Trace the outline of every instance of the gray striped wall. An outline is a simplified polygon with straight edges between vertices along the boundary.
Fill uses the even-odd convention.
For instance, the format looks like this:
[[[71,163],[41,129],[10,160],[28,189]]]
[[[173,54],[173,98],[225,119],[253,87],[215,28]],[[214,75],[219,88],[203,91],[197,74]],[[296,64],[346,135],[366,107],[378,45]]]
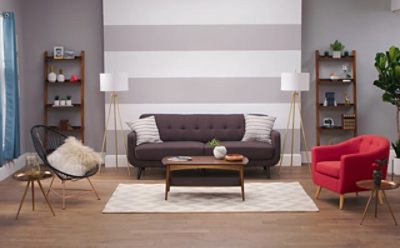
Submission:
[[[104,22],[104,50],[105,72],[127,72],[129,76],[129,91],[119,93],[123,121],[131,120],[146,112],[161,113],[203,113],[262,113],[277,116],[276,129],[285,130],[289,107],[290,93],[280,91],[280,73],[284,71],[300,71],[301,59],[301,0],[168,0],[103,0]],[[107,154],[114,154],[114,144],[107,141]],[[300,140],[298,121],[295,126],[296,139]],[[300,146],[295,144],[295,153],[300,154]],[[109,103],[109,94],[106,94],[106,110]],[[108,133],[113,133],[114,126],[110,124]]]

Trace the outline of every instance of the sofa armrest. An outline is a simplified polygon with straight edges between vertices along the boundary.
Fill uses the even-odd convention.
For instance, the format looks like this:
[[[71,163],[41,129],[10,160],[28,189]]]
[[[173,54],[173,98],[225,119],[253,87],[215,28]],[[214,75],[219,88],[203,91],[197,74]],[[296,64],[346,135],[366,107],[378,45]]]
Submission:
[[[133,165],[134,164],[136,160],[135,153],[136,144],[137,140],[137,136],[135,131],[131,131],[128,135],[127,152],[129,154],[127,154],[129,162],[129,163]]]
[[[281,137],[279,132],[275,130],[272,130],[271,133],[271,144],[273,145],[274,149],[274,155],[272,159],[271,160],[271,165],[274,165],[279,162],[281,154]]]

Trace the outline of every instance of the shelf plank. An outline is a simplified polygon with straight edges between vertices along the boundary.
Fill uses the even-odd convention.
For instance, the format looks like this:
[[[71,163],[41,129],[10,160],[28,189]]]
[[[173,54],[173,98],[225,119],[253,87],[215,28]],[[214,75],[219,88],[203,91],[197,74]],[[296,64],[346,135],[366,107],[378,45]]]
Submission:
[[[81,59],[81,56],[75,56],[74,58],[66,59],[65,58],[61,59],[56,59],[52,56],[46,56],[46,60],[49,61],[55,62],[56,61],[62,62],[63,61],[76,61]]]
[[[62,132],[70,132],[79,131],[83,128],[80,126],[70,126],[73,128],[70,130],[65,130],[61,129],[57,126],[50,126],[50,127]]]
[[[319,59],[321,60],[328,61],[338,61],[351,60],[355,57],[353,55],[345,56],[340,57],[342,58],[334,58],[331,56],[329,56],[319,55]]]
[[[331,110],[336,109],[351,108],[355,106],[354,103],[349,104],[339,103],[338,102],[337,106],[324,106],[323,103],[320,103],[320,108],[325,109],[329,109]]]
[[[354,83],[354,79],[350,79],[352,80],[349,82],[345,82],[341,81],[344,79],[333,79],[325,78],[322,78],[318,79],[318,81],[320,84],[333,84],[342,85],[346,85]]]
[[[55,85],[59,86],[64,85],[64,86],[71,85],[80,85],[81,81],[80,79],[72,82],[68,79],[68,80],[63,81],[65,82],[49,82],[48,80],[44,81],[50,85]]]
[[[46,104],[46,107],[52,109],[72,109],[79,108],[83,105],[81,104],[74,104],[71,106],[61,106],[57,107],[52,105],[54,104]]]
[[[353,131],[356,129],[343,129],[343,127],[342,126],[338,126],[330,127],[330,128],[323,126],[318,127],[321,129],[319,130],[323,130],[336,131]]]

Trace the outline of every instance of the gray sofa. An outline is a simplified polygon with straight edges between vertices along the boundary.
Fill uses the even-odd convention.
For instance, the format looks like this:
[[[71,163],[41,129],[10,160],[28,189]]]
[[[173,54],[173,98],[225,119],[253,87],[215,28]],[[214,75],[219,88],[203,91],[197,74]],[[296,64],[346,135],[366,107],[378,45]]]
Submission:
[[[268,178],[270,177],[270,167],[275,165],[280,160],[280,133],[274,130],[271,131],[272,144],[255,141],[241,141],[245,132],[245,120],[243,114],[195,114],[191,115],[187,114],[144,114],[139,118],[143,118],[154,115],[162,143],[147,143],[136,146],[136,133],[133,131],[128,134],[128,159],[131,164],[139,169],[138,178],[139,179],[144,169],[151,167],[163,167],[161,159],[166,156],[186,156],[213,155],[213,149],[207,145],[207,142],[215,138],[221,141],[221,145],[224,145],[227,149],[228,153],[239,153],[249,158],[249,162],[246,167],[264,167]]]

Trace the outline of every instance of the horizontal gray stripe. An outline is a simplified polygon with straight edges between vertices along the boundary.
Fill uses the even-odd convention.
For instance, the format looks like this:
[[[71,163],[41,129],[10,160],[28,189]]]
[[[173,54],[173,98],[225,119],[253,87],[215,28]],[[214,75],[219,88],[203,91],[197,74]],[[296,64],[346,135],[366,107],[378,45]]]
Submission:
[[[289,103],[291,91],[281,91],[280,78],[129,78],[129,91],[122,92],[118,92],[119,98],[119,102],[124,104],[135,103],[149,103],[153,104],[162,103]],[[110,93],[106,93],[106,104],[109,103]]]
[[[114,130],[111,130],[107,131],[107,137],[106,150],[106,154],[115,154],[115,145],[114,140],[115,134]],[[130,130],[120,131],[119,129],[118,134],[118,150],[120,155],[125,153],[123,146],[123,142],[122,137],[123,137],[127,138],[127,134],[131,131]],[[295,136],[294,151],[299,151],[300,149],[300,131],[299,129],[295,129]],[[291,130],[290,128],[285,146],[285,153],[288,154],[290,153],[291,139],[290,141],[291,135]],[[283,141],[285,130],[282,130],[278,129],[278,130],[281,134],[281,144],[283,144]]]
[[[151,25],[119,26],[104,26],[104,43],[105,51],[151,51],[174,50],[184,51],[189,50],[289,50],[301,50],[301,25],[278,25],[171,25]]]

